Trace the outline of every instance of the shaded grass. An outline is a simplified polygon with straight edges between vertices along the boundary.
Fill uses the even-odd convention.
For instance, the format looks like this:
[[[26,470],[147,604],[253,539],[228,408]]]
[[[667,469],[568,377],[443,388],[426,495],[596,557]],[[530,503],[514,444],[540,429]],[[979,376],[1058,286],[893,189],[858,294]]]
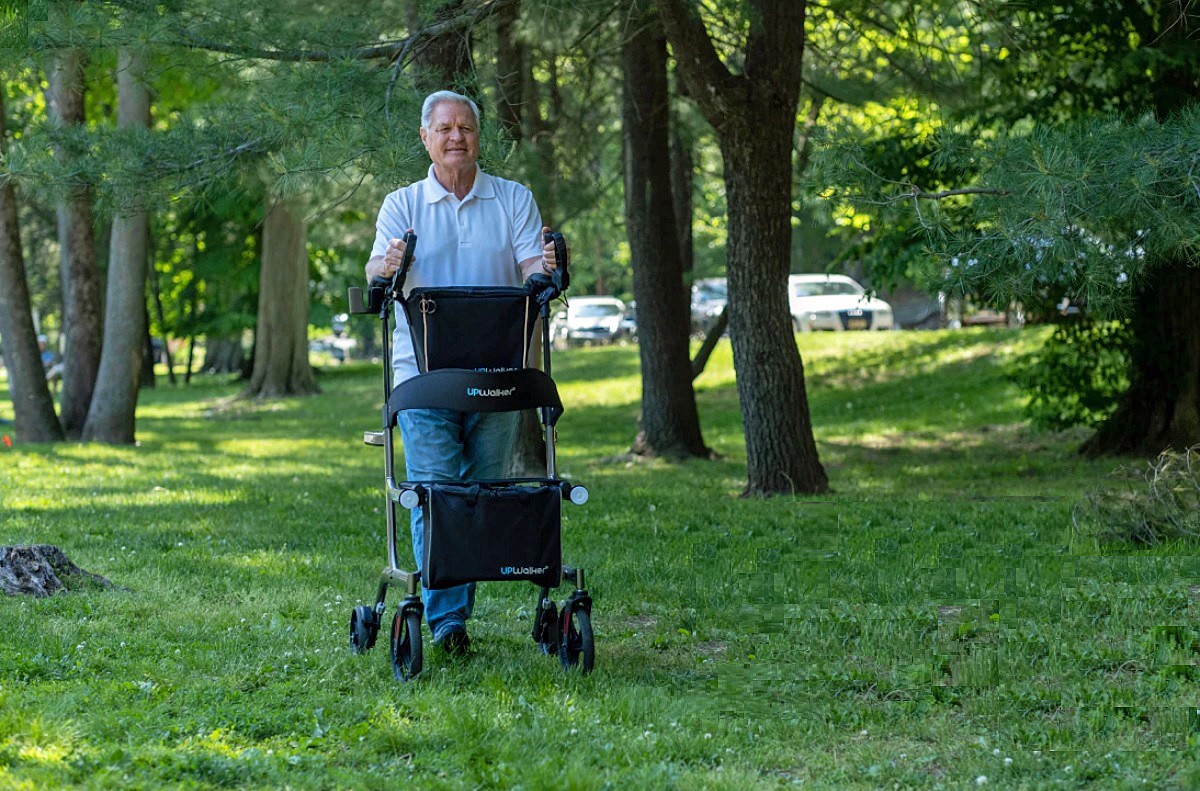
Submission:
[[[393,683],[382,644],[364,658],[344,648],[349,608],[371,597],[384,554],[380,451],[360,445],[361,431],[378,423],[378,371],[358,365],[324,371],[320,397],[261,404],[232,400],[237,387],[217,382],[143,393],[137,447],[60,446],[0,448],[0,543],[58,543],[80,565],[129,589],[0,602],[0,787],[182,788],[602,787],[967,786],[983,775],[1003,787],[1193,785],[1196,751],[1197,561],[1185,546],[1107,555],[1069,533],[1069,507],[1113,466],[1077,458],[1078,436],[1028,432],[1005,365],[1040,339],[1036,331],[800,335],[817,441],[834,490],[829,496],[739,500],[745,462],[728,345],[721,346],[696,386],[706,439],[723,456],[715,462],[612,461],[629,448],[639,408],[636,351],[628,347],[573,350],[555,358],[567,412],[560,425],[560,468],[591,488],[591,503],[565,511],[566,559],[589,568],[598,640],[598,670],[587,678],[566,675],[527,638],[534,591],[522,585],[483,585],[472,630],[477,649],[470,661],[453,663],[431,651],[426,677],[409,686]]]

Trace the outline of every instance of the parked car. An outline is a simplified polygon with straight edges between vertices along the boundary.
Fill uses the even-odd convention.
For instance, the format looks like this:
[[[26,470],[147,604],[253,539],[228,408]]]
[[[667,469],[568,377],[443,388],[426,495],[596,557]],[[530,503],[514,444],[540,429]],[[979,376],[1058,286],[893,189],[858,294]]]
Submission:
[[[622,340],[637,341],[637,324],[636,301],[631,299],[626,305],[620,321],[620,337]]]
[[[861,285],[848,276],[833,274],[800,274],[788,276],[789,305],[795,331],[802,332],[817,330],[843,331],[848,330],[890,330],[895,328],[892,307],[883,300],[869,296]]]
[[[611,343],[627,337],[623,324],[626,307],[621,300],[611,297],[574,297],[569,300],[568,309],[558,311],[552,319],[551,326],[552,343],[559,348],[567,346],[595,343]]]
[[[691,289],[691,327],[693,334],[704,335],[713,326],[724,309],[727,301],[727,283],[726,278],[705,278],[695,281]]]

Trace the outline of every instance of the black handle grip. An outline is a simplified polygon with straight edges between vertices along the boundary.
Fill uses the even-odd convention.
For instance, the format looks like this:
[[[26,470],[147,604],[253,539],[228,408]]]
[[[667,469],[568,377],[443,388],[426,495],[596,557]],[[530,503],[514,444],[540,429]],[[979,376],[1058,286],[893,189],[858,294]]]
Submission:
[[[410,231],[404,235],[405,249],[401,264],[389,284],[389,293],[397,297],[401,296],[408,272],[410,268],[414,254],[417,238],[416,234]]]
[[[556,268],[551,275],[554,283],[560,294],[566,291],[569,285],[569,253],[564,235],[558,232],[544,233],[544,244],[553,244],[555,250]]]

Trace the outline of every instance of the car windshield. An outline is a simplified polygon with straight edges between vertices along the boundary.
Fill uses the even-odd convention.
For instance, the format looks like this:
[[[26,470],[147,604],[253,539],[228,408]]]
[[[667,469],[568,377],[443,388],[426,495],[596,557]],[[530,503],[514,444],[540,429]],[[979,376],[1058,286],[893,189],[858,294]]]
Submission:
[[[588,304],[579,306],[575,315],[579,318],[599,318],[617,316],[621,313],[620,309],[617,305],[609,304]]]
[[[835,281],[825,282],[798,282],[793,284],[792,289],[793,297],[805,297],[839,295],[852,295],[857,296],[863,293],[858,287],[851,283]]]
[[[698,283],[695,287],[695,300],[700,302],[723,301],[727,299],[727,290],[725,284],[721,283]]]

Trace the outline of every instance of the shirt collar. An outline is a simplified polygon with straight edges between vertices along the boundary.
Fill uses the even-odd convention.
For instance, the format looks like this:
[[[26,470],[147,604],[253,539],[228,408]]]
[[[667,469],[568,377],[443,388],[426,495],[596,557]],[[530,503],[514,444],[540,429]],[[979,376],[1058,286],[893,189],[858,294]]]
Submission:
[[[481,170],[480,166],[476,163],[476,177],[471,191],[464,197],[463,203],[472,198],[490,199],[495,197],[493,178]],[[426,201],[431,205],[453,194],[440,183],[436,177],[432,163],[428,170],[427,176]]]

